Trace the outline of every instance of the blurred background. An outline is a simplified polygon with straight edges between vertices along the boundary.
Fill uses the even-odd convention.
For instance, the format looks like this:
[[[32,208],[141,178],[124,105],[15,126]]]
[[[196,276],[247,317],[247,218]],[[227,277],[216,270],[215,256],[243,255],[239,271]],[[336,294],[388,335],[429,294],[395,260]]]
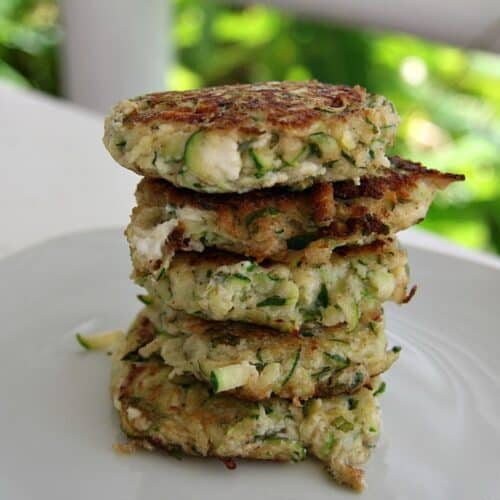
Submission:
[[[476,40],[472,47],[446,45],[399,32],[362,27],[354,28],[332,16],[324,17],[305,8],[287,9],[284,0],[279,7],[260,4],[235,4],[198,0],[175,0],[168,3],[157,22],[165,24],[158,43],[161,47],[158,64],[161,69],[161,81],[158,86],[180,90],[225,83],[271,80],[302,80],[314,78],[325,82],[359,84],[392,100],[403,118],[394,152],[441,170],[464,173],[468,181],[453,186],[435,202],[423,226],[464,246],[500,253],[500,56],[482,49],[482,40]],[[85,42],[70,35],[76,21],[95,14],[90,6],[99,2],[69,1],[65,8],[50,0],[0,0],[0,80],[16,86],[35,89],[56,96],[75,97],[75,101],[104,112],[100,103],[87,102],[92,96],[78,99],[78,82],[75,73],[83,63],[71,56]],[[79,23],[89,35],[88,43],[101,43],[97,27],[94,40],[92,17]],[[140,46],[141,40],[128,40],[123,30],[123,44]],[[101,61],[93,56],[85,62],[90,70]],[[109,0],[104,8],[118,8],[117,0]],[[122,28],[118,21],[109,28],[117,33]],[[72,42],[76,47],[69,54],[67,48]]]

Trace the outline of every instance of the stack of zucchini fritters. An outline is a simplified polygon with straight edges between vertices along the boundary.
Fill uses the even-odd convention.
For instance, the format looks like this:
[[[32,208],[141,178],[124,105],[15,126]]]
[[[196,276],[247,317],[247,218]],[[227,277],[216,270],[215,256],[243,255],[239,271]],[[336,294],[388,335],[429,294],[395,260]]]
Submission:
[[[398,358],[399,347],[387,348],[382,306],[384,301],[405,302],[409,299],[407,258],[393,234],[422,220],[436,192],[460,177],[429,170],[417,164],[384,155],[394,138],[399,119],[391,103],[358,87],[335,86],[313,82],[272,82],[259,84],[217,87],[187,92],[163,92],[119,102],[106,121],[105,144],[116,161],[144,176],[137,189],[137,204],[126,232],[134,268],[133,279],[148,291],[141,298],[146,305],[131,326],[126,339],[114,354],[112,389],[114,401],[127,436],[152,446],[193,455],[287,461],[301,461],[308,453],[323,461],[336,480],[358,490],[363,489],[363,473],[358,467],[365,462],[378,437],[381,424],[377,397],[385,387],[378,377]]]

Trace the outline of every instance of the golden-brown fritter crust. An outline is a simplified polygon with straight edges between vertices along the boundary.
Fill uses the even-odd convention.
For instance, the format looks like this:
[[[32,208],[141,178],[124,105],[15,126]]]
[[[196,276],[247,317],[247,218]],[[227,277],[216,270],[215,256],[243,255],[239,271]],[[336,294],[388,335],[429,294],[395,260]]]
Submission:
[[[120,361],[120,351],[113,359],[111,393],[120,417],[122,430],[136,443],[142,442],[147,449],[158,448],[176,454],[218,457],[231,462],[235,457],[279,461],[301,461],[308,453],[320,459],[336,481],[360,492],[364,487],[363,472],[359,467],[367,461],[380,433],[381,419],[376,393],[381,382],[375,379],[370,387],[361,388],[355,395],[313,399],[303,407],[279,398],[272,398],[260,403],[247,401],[224,395],[213,395],[207,386],[188,377],[174,377],[170,367],[155,362],[139,363]]]
[[[223,390],[239,398],[247,400],[265,400],[273,395],[296,401],[354,392],[390,367],[398,357],[398,350],[387,350],[387,339],[385,335],[382,311],[374,311],[371,318],[361,323],[354,331],[350,331],[343,325],[336,327],[307,329],[292,335],[261,326],[232,322],[217,322],[164,310],[154,305],[143,310],[129,329],[122,359],[146,362],[153,359],[173,367],[177,374],[190,375],[207,384],[213,385],[213,370],[238,365],[247,373],[246,380],[241,379],[234,388]]]
[[[364,197],[376,199],[380,199],[387,195],[388,191],[394,192],[396,197],[404,199],[409,197],[409,192],[415,185],[417,181],[424,179],[435,184],[440,189],[444,189],[453,182],[465,180],[465,176],[460,174],[445,173],[434,169],[430,169],[417,162],[403,159],[398,156],[394,156],[390,158],[393,168],[387,171],[387,175],[361,178],[361,183],[357,184],[352,181],[339,181],[334,184],[335,188],[335,197],[344,200],[359,198]]]
[[[393,105],[382,96],[371,94],[360,87],[337,86],[311,81],[307,82],[275,82],[215,87],[183,92],[160,92],[122,101],[113,108],[105,123],[104,144],[118,163],[144,176],[165,179],[177,186],[208,193],[240,193],[280,185],[302,190],[316,183],[358,178],[369,174],[374,175],[389,164],[384,150],[392,144],[399,120]]]
[[[450,183],[463,180],[465,176],[440,172],[397,157],[392,157],[390,169],[385,169],[379,177],[362,177],[359,184],[349,181],[318,184],[307,190],[295,193],[281,188],[254,191],[244,194],[204,194],[174,187],[166,181],[157,179],[144,179],[140,182],[136,192],[138,206],[133,211],[132,222],[127,231],[131,245],[135,266],[141,271],[145,264],[137,255],[131,237],[138,228],[152,228],[165,220],[162,207],[169,206],[176,210],[186,207],[197,211],[201,217],[210,217],[211,224],[197,224],[215,236],[202,243],[204,247],[212,246],[244,254],[259,261],[268,258],[282,260],[295,238],[304,239],[304,245],[321,238],[328,238],[337,246],[348,244],[364,244],[406,228],[422,220],[437,190],[446,188]],[[199,242],[200,235],[194,234],[179,210],[177,217],[179,221],[165,243],[164,253],[173,255],[176,251],[189,249],[193,241]]]
[[[409,276],[406,268],[407,256],[395,240],[389,239],[363,246],[345,246],[332,250],[326,240],[318,240],[303,250],[290,251],[282,264],[266,260],[258,264],[239,255],[211,249],[203,252],[179,252],[172,260],[168,268],[164,267],[159,271],[141,276],[136,274],[136,282],[145,288],[150,295],[172,309],[216,321],[237,321],[264,325],[286,332],[295,332],[304,325],[334,326],[346,322],[351,330],[368,314],[379,308],[382,302],[389,300],[399,303],[405,299]]]
[[[362,113],[369,96],[365,89],[358,86],[352,87],[326,84],[315,81],[301,82],[275,82],[219,86],[181,92],[171,91],[148,94],[132,100],[140,106],[124,119],[125,124],[161,122],[183,123],[218,130],[238,129],[246,133],[259,133],[260,129],[255,126],[255,116],[262,123],[282,129],[292,129],[309,127],[314,121],[346,120],[347,116],[357,113]]]
[[[195,267],[200,265],[207,266],[214,268],[233,264],[243,261],[240,255],[225,251],[212,248],[206,250],[202,253],[192,252],[180,252],[175,259],[174,264],[181,262],[186,265]],[[324,248],[327,255],[326,262],[331,261],[335,262],[339,257],[344,258],[367,256],[365,257],[381,256],[393,251],[395,247],[395,239],[391,238],[387,238],[383,240],[377,240],[369,244],[361,246],[355,245],[348,245],[331,250],[327,247]],[[294,266],[300,267],[302,264],[307,265],[314,265],[322,263],[312,257],[312,252],[308,252],[307,250],[290,252],[287,257],[281,262],[290,264],[294,261]],[[274,267],[275,262],[268,260],[264,260],[260,264],[263,269]],[[320,251],[324,249],[320,247]]]
[[[137,204],[148,206],[159,206],[169,203],[175,205],[186,205],[205,210],[216,211],[222,213],[226,211],[237,212],[241,218],[263,208],[276,207],[285,212],[298,206],[303,210],[313,209],[318,222],[332,219],[335,214],[335,200],[353,200],[360,198],[382,199],[390,191],[395,198],[408,198],[410,190],[418,180],[425,179],[436,183],[441,190],[453,182],[466,180],[464,175],[447,173],[425,167],[421,164],[395,156],[390,159],[393,168],[382,171],[380,176],[362,177],[358,184],[351,180],[317,185],[303,191],[295,192],[282,188],[263,189],[241,194],[205,194],[182,188],[177,188],[163,179],[145,178],[139,182],[136,192]]]

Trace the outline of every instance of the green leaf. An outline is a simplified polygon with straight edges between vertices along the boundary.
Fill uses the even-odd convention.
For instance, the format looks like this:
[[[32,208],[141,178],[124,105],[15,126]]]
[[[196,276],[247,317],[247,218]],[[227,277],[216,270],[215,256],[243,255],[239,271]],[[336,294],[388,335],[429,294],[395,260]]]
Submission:
[[[249,278],[245,276],[240,273],[236,273],[231,276],[241,281],[246,282],[251,282],[250,278]]]
[[[379,395],[384,393],[386,389],[386,383],[384,382],[382,382],[377,389],[373,394],[374,398],[375,397]]]
[[[319,380],[325,378],[325,376],[330,375],[332,371],[332,368],[328,367],[324,367],[319,371],[317,372],[312,374],[312,377]]]
[[[297,366],[300,357],[301,351],[300,347],[296,353],[293,359],[292,366],[289,372],[285,378],[282,384],[282,387],[286,385],[292,376]]]
[[[277,296],[272,296],[265,299],[257,304],[257,307],[277,306],[281,306],[285,304],[286,304],[286,298],[281,297]]]
[[[349,155],[343,151],[341,153],[342,157],[350,163],[354,165],[355,165],[355,162],[353,158]]]
[[[255,175],[256,178],[261,178],[265,175],[265,171],[266,171],[264,166],[261,162],[258,156],[253,148],[249,148],[249,153],[256,167],[257,171]]]
[[[287,240],[287,248],[290,250],[301,250],[305,248],[313,241],[318,238],[316,233],[304,233],[306,234],[299,235],[292,237]]]
[[[332,354],[328,353],[329,352],[324,352],[324,355],[329,359],[335,362],[336,368],[340,370],[350,365],[350,360],[344,356],[341,355],[336,353]]]
[[[183,451],[181,447],[177,445],[170,445],[167,450],[167,453],[172,456],[178,460],[182,460],[182,459],[184,455]]]
[[[299,332],[302,337],[313,337],[315,336],[314,331],[310,330],[303,330]]]
[[[324,282],[321,286],[321,288],[317,298],[317,303],[323,308],[327,308],[329,305],[329,296],[328,291]]]
[[[363,382],[364,378],[364,377],[363,373],[360,372],[356,372],[351,386],[352,389],[356,388],[356,387]]]
[[[166,270],[163,266],[157,275],[155,279],[157,280],[155,281],[160,281],[162,279],[166,276]]]
[[[253,263],[250,263],[246,269],[249,272],[251,272],[258,268],[258,266],[255,262],[251,262]]]

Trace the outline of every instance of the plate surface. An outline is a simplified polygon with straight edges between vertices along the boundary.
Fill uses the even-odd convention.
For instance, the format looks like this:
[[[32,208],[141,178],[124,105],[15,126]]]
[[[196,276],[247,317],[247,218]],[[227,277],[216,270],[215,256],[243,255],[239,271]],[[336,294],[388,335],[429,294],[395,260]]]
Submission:
[[[289,500],[309,498],[320,499],[362,498],[334,484],[314,459],[298,464],[263,464],[239,460],[236,471],[228,471],[218,460],[185,458],[181,461],[156,453],[141,452],[133,455],[117,455],[111,445],[122,439],[117,418],[108,397],[109,360],[104,353],[83,353],[73,338],[76,331],[88,332],[117,327],[125,328],[140,307],[134,296],[140,291],[127,279],[131,268],[123,233],[117,229],[76,234],[51,241],[0,261],[0,316],[2,320],[0,378],[0,441],[2,445],[0,476],[0,498],[12,500],[101,499],[129,500],[155,498],[237,500],[264,498]],[[403,346],[400,360],[385,378],[388,388],[382,400],[384,423],[383,436],[366,469],[368,488],[363,496],[372,500],[407,499],[496,499],[500,488],[500,269],[424,250],[409,248],[413,281],[420,285],[416,298],[406,307],[387,307],[388,327],[392,342]]]

